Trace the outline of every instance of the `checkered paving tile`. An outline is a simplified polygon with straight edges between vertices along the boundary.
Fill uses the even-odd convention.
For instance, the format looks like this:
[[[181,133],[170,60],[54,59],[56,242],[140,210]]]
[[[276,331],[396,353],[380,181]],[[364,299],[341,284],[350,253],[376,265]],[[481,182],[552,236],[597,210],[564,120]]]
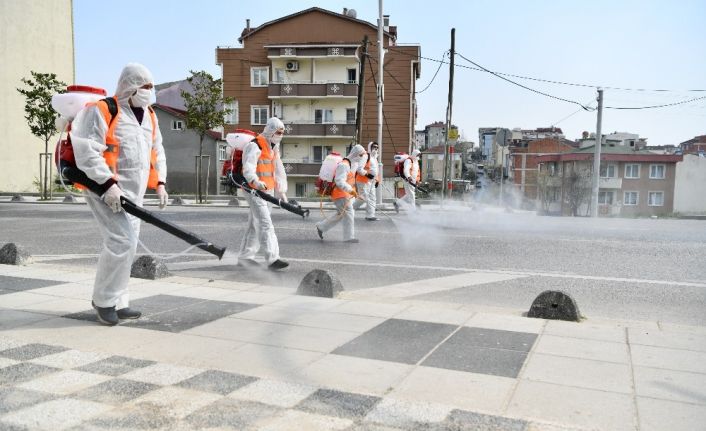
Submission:
[[[134,300],[130,302],[130,307],[139,310],[143,313],[141,318],[136,320],[123,320],[119,325],[146,329],[178,333],[228,316],[246,311],[259,306],[259,304],[253,304],[211,300],[162,294]],[[95,310],[88,310],[63,316],[67,318],[97,322]]]
[[[181,430],[204,429],[235,430],[287,430],[291,429],[369,431],[414,430],[505,430],[516,431],[532,429],[526,421],[451,409],[442,405],[423,404],[294,383],[260,378],[212,369],[203,370],[120,356],[101,358],[101,354],[65,349],[61,346],[40,345],[5,339],[0,334],[0,345],[8,347],[18,359],[0,372],[0,430],[68,429],[72,431],[103,430]],[[41,351],[48,355],[36,357],[19,353]],[[37,362],[43,360],[52,367]],[[520,349],[521,343],[512,345]]]
[[[398,319],[389,319],[333,351],[334,354],[410,364],[420,363],[426,366],[469,372],[509,377],[516,377],[523,365],[537,337],[537,334],[509,331],[468,327],[460,327],[452,325]]]
[[[0,275],[0,295],[15,293],[19,291],[23,291],[47,287],[67,283],[63,281],[49,280],[27,278],[8,276]]]

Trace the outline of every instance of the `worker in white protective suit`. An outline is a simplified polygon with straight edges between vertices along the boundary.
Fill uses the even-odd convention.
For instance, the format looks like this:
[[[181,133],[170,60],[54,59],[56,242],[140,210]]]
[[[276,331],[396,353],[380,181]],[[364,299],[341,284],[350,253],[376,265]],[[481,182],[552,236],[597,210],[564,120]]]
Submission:
[[[421,153],[419,150],[415,149],[408,158],[404,161],[403,168],[403,183],[405,194],[403,197],[394,202],[394,208],[398,211],[401,205],[408,210],[416,210],[416,185],[418,184],[421,178],[421,173],[419,167],[419,157]]]
[[[286,202],[287,182],[286,173],[280,157],[280,143],[284,134],[284,125],[280,119],[273,117],[268,120],[262,133],[257,136],[243,147],[242,164],[243,176],[251,188],[272,194]],[[252,266],[259,265],[254,258],[259,253],[264,255],[265,262],[270,270],[282,270],[290,265],[280,258],[278,242],[270,212],[271,204],[254,194],[246,193],[245,197],[250,207],[247,230],[242,241],[238,262],[242,266]]]
[[[379,219],[375,216],[376,206],[376,192],[379,184],[378,173],[378,163],[377,159],[379,146],[377,142],[371,141],[368,145],[368,151],[359,164],[356,170],[356,187],[359,197],[354,204],[354,209],[357,210],[364,205],[366,205],[366,221],[378,221]]]
[[[360,241],[355,237],[354,226],[354,215],[355,213],[353,201],[358,195],[355,189],[355,166],[360,163],[366,154],[365,149],[360,145],[355,145],[351,150],[347,157],[342,160],[336,167],[334,179],[335,185],[331,193],[331,197],[337,210],[336,214],[321,221],[316,224],[317,235],[323,240],[323,234],[332,228],[343,220],[343,242],[356,243]]]
[[[99,257],[92,301],[99,321],[107,325],[115,325],[122,319],[137,319],[142,313],[129,307],[128,282],[140,232],[140,220],[122,211],[121,200],[122,195],[141,207],[147,186],[156,190],[161,209],[167,204],[166,180],[167,170],[162,138],[156,116],[150,105],[153,97],[154,80],[148,69],[140,64],[130,63],[122,70],[114,96],[89,105],[78,113],[72,124],[71,139],[77,167],[92,180],[101,185],[104,192],[101,196],[85,190],[86,201],[96,220],[103,240],[103,247]]]

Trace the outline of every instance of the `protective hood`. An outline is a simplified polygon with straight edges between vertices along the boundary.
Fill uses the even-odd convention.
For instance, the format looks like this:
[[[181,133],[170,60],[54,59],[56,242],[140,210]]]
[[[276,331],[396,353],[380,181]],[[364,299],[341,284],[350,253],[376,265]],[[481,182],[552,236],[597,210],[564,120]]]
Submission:
[[[367,149],[368,148],[368,153],[372,153],[372,146],[374,145],[378,145],[379,148],[379,145],[374,141],[369,142]]]
[[[421,153],[419,150],[416,149],[412,151],[411,156],[412,157],[416,159],[417,158],[418,158]]]
[[[125,66],[120,75],[115,94],[119,101],[127,99],[131,96],[142,86],[154,82],[151,72],[143,65],[136,63],[130,63]]]
[[[275,135],[275,132],[279,130],[284,131],[284,124],[278,117],[272,117],[268,119],[262,134],[272,145],[277,145],[281,140],[282,135]]]
[[[360,144],[353,146],[347,157],[350,162],[352,163],[356,163],[360,161],[364,153],[365,155],[365,150]]]

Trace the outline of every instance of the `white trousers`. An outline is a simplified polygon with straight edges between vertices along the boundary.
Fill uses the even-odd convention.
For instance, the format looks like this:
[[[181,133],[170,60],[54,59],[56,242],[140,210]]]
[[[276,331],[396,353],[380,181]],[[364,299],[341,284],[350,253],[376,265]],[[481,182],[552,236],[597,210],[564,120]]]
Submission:
[[[402,198],[398,199],[398,204],[403,205],[409,210],[416,210],[415,202],[416,204],[416,198],[415,194],[416,190],[413,186],[406,181],[403,182],[405,194]]]
[[[364,205],[366,205],[366,217],[369,218],[375,217],[376,205],[376,190],[374,186],[375,182],[372,180],[366,183],[356,183],[357,190],[359,195],[359,199],[356,199],[354,205],[354,209],[357,210]]]
[[[352,200],[345,198],[335,199],[334,203],[337,209],[337,213],[328,217],[325,219],[317,223],[316,225],[322,232],[326,232],[335,226],[340,222],[343,221],[343,240],[346,241],[355,238],[354,231],[354,214],[355,212]]]
[[[274,226],[271,219],[270,209],[271,205],[262,199],[249,193],[245,193],[245,198],[248,202],[250,210],[248,220],[248,225],[241,244],[239,258],[254,259],[257,254],[263,255],[265,260],[268,265],[272,263],[280,258],[278,242],[275,232]]]
[[[93,294],[93,301],[97,307],[115,307],[120,310],[129,306],[128,284],[138,241],[141,220],[122,211],[115,213],[99,198],[88,192],[84,194],[89,207],[97,222],[99,231],[103,239],[103,247],[99,257]]]

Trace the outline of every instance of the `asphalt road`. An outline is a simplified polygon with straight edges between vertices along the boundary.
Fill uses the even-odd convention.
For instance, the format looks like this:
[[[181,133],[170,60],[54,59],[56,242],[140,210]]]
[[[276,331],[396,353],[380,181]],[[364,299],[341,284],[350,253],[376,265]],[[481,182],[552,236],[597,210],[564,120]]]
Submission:
[[[563,290],[573,295],[586,316],[647,320],[657,320],[706,326],[706,221],[666,219],[603,219],[540,217],[524,212],[506,212],[497,208],[448,205],[443,209],[427,206],[413,214],[381,214],[380,222],[365,222],[360,213],[355,221],[359,244],[342,244],[340,227],[326,234],[324,242],[318,239],[313,224],[323,216],[317,209],[307,221],[278,209],[272,211],[282,256],[293,264],[287,271],[274,274],[264,270],[244,270],[235,266],[235,257],[247,220],[247,209],[224,207],[170,207],[160,213],[167,219],[231,250],[222,262],[196,249],[168,261],[169,268],[177,274],[196,277],[258,282],[295,288],[306,273],[315,268],[331,269],[341,278],[346,290],[371,289],[366,292],[383,294],[390,285],[427,280],[432,291],[416,293],[410,289],[410,296],[418,299],[521,309],[527,309],[536,295],[547,288]],[[93,265],[100,248],[100,237],[86,205],[0,203],[0,243],[16,242],[24,246],[39,260],[53,260],[72,265]],[[141,238],[144,244],[155,253],[178,253],[188,248],[187,244],[144,223]],[[502,274],[504,279],[466,285],[439,287],[446,278],[460,274]]]

